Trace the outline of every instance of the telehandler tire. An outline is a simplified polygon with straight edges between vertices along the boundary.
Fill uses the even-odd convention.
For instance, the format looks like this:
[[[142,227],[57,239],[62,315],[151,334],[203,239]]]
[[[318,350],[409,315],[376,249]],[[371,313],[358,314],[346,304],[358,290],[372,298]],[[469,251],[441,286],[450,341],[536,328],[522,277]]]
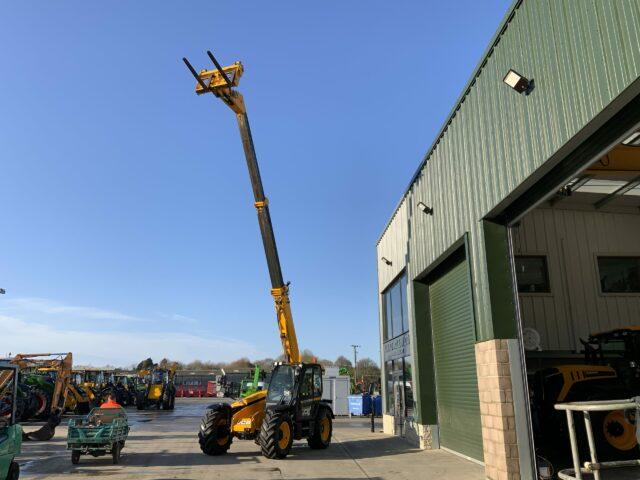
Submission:
[[[207,409],[207,410],[201,422],[201,426],[198,435],[200,447],[203,453],[212,456],[216,456],[226,453],[230,447],[232,442],[232,436],[230,432],[230,418],[227,410],[222,408]]]
[[[291,449],[294,435],[292,422],[288,413],[284,412],[279,412],[272,410],[268,410],[265,415],[261,428],[258,440],[263,456],[272,459],[283,459],[288,455]]]
[[[143,394],[138,394],[136,397],[136,404],[137,410],[144,410],[146,406],[146,394],[142,393]]]
[[[319,409],[313,432],[307,439],[309,447],[313,449],[325,449],[331,444],[332,430],[332,416],[330,411],[325,408]]]

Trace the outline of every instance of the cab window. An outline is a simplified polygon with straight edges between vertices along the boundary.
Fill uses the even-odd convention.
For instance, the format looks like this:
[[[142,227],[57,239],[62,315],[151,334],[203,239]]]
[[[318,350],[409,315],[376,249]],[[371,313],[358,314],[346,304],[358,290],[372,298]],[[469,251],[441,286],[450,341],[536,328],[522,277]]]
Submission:
[[[322,380],[321,369],[319,368],[315,368],[314,379],[314,397],[320,397],[322,394]]]
[[[309,368],[304,371],[304,375],[302,380],[300,393],[302,398],[309,398],[313,396],[313,392],[314,384],[313,380],[314,376],[314,369]]]

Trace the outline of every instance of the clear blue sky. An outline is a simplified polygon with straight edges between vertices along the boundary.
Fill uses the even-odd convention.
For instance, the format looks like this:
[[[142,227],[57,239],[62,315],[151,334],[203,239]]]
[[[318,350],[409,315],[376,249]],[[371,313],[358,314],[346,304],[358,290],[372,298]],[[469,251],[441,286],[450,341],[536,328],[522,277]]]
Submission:
[[[181,360],[229,360],[246,355],[255,358],[280,354],[268,277],[234,114],[214,99],[194,96],[194,81],[180,60],[185,55],[199,68],[209,67],[205,49],[211,49],[224,64],[242,59],[246,69],[240,88],[245,96],[286,280],[291,280],[292,307],[301,346],[329,359],[349,352],[352,342],[362,345],[361,354],[379,360],[375,243],[411,176],[443,122],[510,4],[510,0],[416,1],[242,2],[42,1],[3,3],[0,7],[0,41],[3,63],[0,85],[1,204],[0,285],[8,291],[0,300],[0,354],[27,350],[74,351],[77,363],[126,364],[150,355]]]

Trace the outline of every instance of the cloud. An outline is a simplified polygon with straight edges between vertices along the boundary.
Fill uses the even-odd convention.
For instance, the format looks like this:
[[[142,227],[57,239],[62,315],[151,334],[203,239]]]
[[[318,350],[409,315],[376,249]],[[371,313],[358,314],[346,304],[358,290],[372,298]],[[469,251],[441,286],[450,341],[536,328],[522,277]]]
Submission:
[[[126,366],[148,357],[157,361],[164,357],[185,362],[196,360],[230,361],[246,355],[255,358],[263,356],[255,347],[241,340],[212,336],[207,332],[196,331],[198,320],[178,314],[160,315],[172,321],[169,327],[164,327],[156,322],[114,311],[90,307],[71,306],[44,299],[25,298],[9,300],[0,308],[0,358],[8,353],[55,352],[73,352],[74,363],[97,366],[106,365]],[[126,327],[131,322],[150,322],[150,327],[134,329]],[[105,328],[104,322],[90,324],[86,320],[108,321]]]

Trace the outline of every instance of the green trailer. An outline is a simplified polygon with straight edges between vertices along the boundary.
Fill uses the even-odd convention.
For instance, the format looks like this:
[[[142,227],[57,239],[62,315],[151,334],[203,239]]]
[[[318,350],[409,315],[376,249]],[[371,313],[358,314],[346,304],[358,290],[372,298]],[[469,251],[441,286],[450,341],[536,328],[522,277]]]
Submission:
[[[67,450],[71,450],[71,460],[74,465],[79,463],[81,455],[91,455],[95,457],[111,454],[114,465],[119,463],[121,451],[125,444],[130,429],[128,423],[127,414],[123,408],[95,408],[85,417],[72,418],[69,422],[67,440]]]
[[[17,480],[19,477],[19,466],[15,459],[16,455],[20,453],[22,438],[22,431],[21,426],[17,423],[16,413],[18,386],[18,367],[5,361],[0,360],[0,479]]]

